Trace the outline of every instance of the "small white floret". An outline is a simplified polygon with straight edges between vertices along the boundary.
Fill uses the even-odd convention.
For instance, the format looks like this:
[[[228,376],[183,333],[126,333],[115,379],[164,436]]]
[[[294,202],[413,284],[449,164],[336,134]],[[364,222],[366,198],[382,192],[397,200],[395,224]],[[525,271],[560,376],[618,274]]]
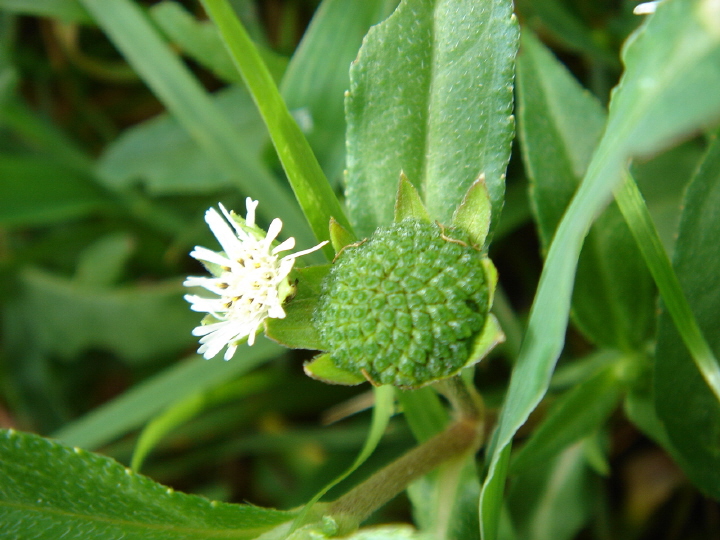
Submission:
[[[224,359],[229,360],[234,354],[239,344],[246,339],[249,345],[253,345],[256,335],[266,318],[285,318],[285,312],[282,305],[293,290],[288,277],[296,258],[316,250],[328,242],[322,243],[310,249],[279,257],[279,253],[294,248],[295,239],[291,237],[273,248],[273,244],[283,227],[280,219],[272,220],[267,233],[255,226],[255,211],[258,203],[247,197],[246,201],[247,213],[244,221],[228,212],[223,205],[219,205],[222,215],[215,209],[210,207],[204,218],[223,249],[220,253],[198,246],[189,254],[205,265],[213,273],[212,277],[188,277],[183,285],[190,287],[200,287],[216,296],[209,297],[189,294],[184,297],[191,305],[192,310],[208,314],[201,325],[195,328],[192,334],[201,338],[198,353],[209,359],[214,357],[227,346]]]

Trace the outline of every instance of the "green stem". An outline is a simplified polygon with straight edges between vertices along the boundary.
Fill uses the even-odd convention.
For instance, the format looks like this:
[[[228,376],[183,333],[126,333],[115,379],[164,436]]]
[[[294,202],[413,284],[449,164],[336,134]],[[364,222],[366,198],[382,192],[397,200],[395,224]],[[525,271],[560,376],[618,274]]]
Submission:
[[[432,471],[439,465],[462,456],[480,447],[482,434],[477,418],[464,417],[457,421],[441,432],[388,465],[328,506],[327,513],[335,519],[343,533],[354,529],[374,512],[404,490],[413,481]]]
[[[473,420],[478,423],[482,423],[484,416],[484,404],[481,397],[474,387],[463,379],[459,374],[450,378],[437,382],[436,385],[437,389],[447,398],[456,414],[460,419],[464,418],[469,420]]]

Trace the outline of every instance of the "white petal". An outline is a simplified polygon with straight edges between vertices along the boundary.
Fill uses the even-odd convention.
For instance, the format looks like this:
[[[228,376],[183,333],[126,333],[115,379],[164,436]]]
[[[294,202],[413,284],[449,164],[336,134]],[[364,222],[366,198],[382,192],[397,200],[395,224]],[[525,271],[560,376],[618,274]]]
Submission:
[[[320,249],[324,246],[329,243],[328,241],[324,241],[309,249],[300,251],[289,255],[286,258],[290,257],[295,258],[297,258],[307,254],[311,253]]]
[[[286,251],[293,248],[295,245],[295,241],[294,237],[290,237],[272,250],[272,254],[276,254],[282,251]]]
[[[264,245],[268,248],[277,237],[282,229],[282,222],[279,218],[275,218],[271,223],[268,229],[267,235],[264,241]]]
[[[285,318],[286,314],[283,309],[281,305],[272,305],[268,311],[268,317],[270,318],[274,318],[281,319]]]
[[[198,246],[189,254],[194,258],[200,261],[203,261],[219,265],[220,266],[230,266],[231,262],[228,258],[216,252],[210,250],[201,246]]]
[[[255,227],[255,211],[259,201],[253,201],[250,197],[246,197],[246,208],[247,212],[246,217],[246,225],[249,227]]]
[[[185,295],[185,300],[191,303],[191,310],[198,312],[204,312],[216,315],[227,311],[225,305],[225,301],[221,298],[214,299],[201,297],[196,295]]]
[[[237,349],[238,344],[236,341],[235,343],[229,344],[225,354],[224,356],[224,360],[229,361],[234,355]]]
[[[211,208],[206,212],[205,219],[216,238],[229,258],[234,259],[237,253],[241,250],[242,244],[233,231],[230,226],[214,208]]]
[[[296,258],[286,257],[281,260],[278,268],[276,277],[277,277],[276,283],[279,284],[282,280],[286,278],[292,269]]]
[[[222,203],[218,203],[219,206],[223,214],[228,222],[234,229],[236,234],[241,238],[247,237],[247,234],[233,218],[230,212],[228,212]]]

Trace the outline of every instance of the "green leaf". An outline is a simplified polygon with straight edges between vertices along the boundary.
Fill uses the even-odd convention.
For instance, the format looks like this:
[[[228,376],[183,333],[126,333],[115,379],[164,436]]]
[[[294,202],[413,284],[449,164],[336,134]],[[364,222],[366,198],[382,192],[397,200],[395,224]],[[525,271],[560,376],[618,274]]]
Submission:
[[[407,390],[397,389],[397,397],[407,421],[416,439],[420,442],[424,442],[443,430],[448,425],[449,417],[439,398],[437,393],[431,385],[417,389]]]
[[[329,240],[328,224],[333,217],[348,230],[352,230],[334,193],[323,173],[305,137],[290,113],[257,50],[226,0],[203,0],[202,4],[216,25],[231,56],[255,102],[266,125],[281,162],[299,203],[317,240]],[[328,245],[323,250],[328,258],[332,257],[332,247]]]
[[[281,352],[281,348],[264,339],[259,339],[252,347],[244,346],[239,349],[232,361],[205,360],[195,355],[184,361],[177,364],[133,387],[114,400],[103,405],[58,431],[53,436],[68,444],[74,445],[89,449],[95,449],[138,427],[161,411],[193,394],[216,386],[221,382],[233,379],[253,369]]]
[[[654,399],[658,415],[663,423],[672,444],[682,457],[680,464],[693,482],[712,497],[720,499],[720,441],[717,436],[720,431],[720,406],[717,393],[717,383],[720,379],[720,369],[711,356],[702,355],[701,372],[694,363],[679,332],[680,327],[670,311],[672,298],[664,298],[665,306],[659,320],[658,342],[656,350]],[[710,347],[716,355],[720,354],[720,337],[717,331],[720,318],[720,253],[717,240],[720,230],[717,210],[720,206],[720,139],[714,138],[706,157],[687,191],[673,263],[680,285]],[[709,387],[703,375],[715,383],[715,394]],[[697,361],[698,343],[693,351]],[[691,323],[684,316],[683,326]]]
[[[0,0],[0,9],[2,9],[22,14],[58,18],[65,22],[88,23],[93,20],[82,6],[78,0]]]
[[[332,488],[345,479],[366,461],[378,445],[394,412],[394,387],[387,385],[374,387],[373,391],[375,400],[371,425],[363,447],[353,463],[348,469],[317,493],[305,507],[296,520],[296,525],[302,525],[310,513],[313,506]]]
[[[392,0],[324,0],[320,5],[293,56],[280,85],[280,91],[289,109],[296,115],[308,119],[305,134],[326,175],[334,185],[340,178],[345,165],[345,121],[343,111],[344,93],[349,86],[349,77],[347,68],[355,58],[364,36],[370,26],[380,21]]]
[[[469,234],[471,242],[475,245],[480,247],[484,245],[490,229],[492,214],[492,204],[483,175],[470,186],[461,203],[454,212],[451,225],[461,228]]]
[[[246,375],[238,380],[224,383],[217,387],[193,394],[168,408],[146,425],[140,434],[136,443],[131,462],[131,469],[137,472],[147,456],[167,434],[197,416],[204,411],[223,403],[230,401],[236,401],[265,390],[277,381],[273,373],[260,372]]]
[[[626,71],[611,101],[607,128],[576,194],[561,221],[550,247],[528,323],[527,336],[514,369],[506,398],[489,451],[490,463],[480,502],[482,537],[487,540],[496,538],[505,473],[503,462],[508,453],[513,436],[539,402],[547,389],[551,374],[564,342],[576,265],[584,238],[594,218],[609,201],[613,190],[620,181],[625,162],[632,156],[657,152],[679,138],[695,131],[720,115],[720,72],[715,68],[720,62],[720,16],[715,3],[704,0],[677,0],[659,4],[656,13],[648,18],[637,34],[630,39],[624,52]]]
[[[105,184],[114,189],[125,189],[140,181],[147,187],[148,192],[154,195],[182,195],[213,192],[233,185],[233,175],[228,171],[218,167],[216,162],[174,117],[164,113],[127,129],[114,141],[106,147],[97,165],[97,174]],[[263,175],[256,177],[256,181],[264,181],[270,173],[261,161],[261,154],[264,147],[265,133],[262,122],[247,92],[236,86],[212,95],[211,101],[237,131],[239,140],[246,160],[253,161],[255,170],[264,170]]]
[[[241,136],[214,103],[191,72],[170,49],[138,5],[129,0],[80,0],[128,62],[173,115],[211,158],[216,168],[224,172],[246,195],[268,204],[259,204],[259,212],[269,221],[276,217],[275,212],[281,209],[287,232],[291,230],[300,245],[311,245],[312,239],[305,221],[289,193],[282,187],[277,179],[246,154]]]
[[[209,21],[199,21],[182,6],[174,1],[164,0],[150,9],[150,15],[167,36],[182,49],[185,54],[211,70],[220,78],[233,83],[242,83],[242,79],[226,50],[216,28]],[[270,67],[274,77],[279,78],[286,67],[287,61],[270,50],[258,47],[266,63]]]
[[[359,236],[367,236],[378,227],[392,222],[397,178],[401,170],[416,182],[432,218],[447,223],[470,185],[484,172],[493,207],[493,220],[499,216],[504,193],[504,175],[508,160],[513,132],[512,107],[513,62],[516,51],[518,33],[510,2],[498,0],[405,0],[388,19],[370,30],[350,71],[351,85],[346,101],[348,167],[346,196],[352,220]]]
[[[15,317],[21,317],[32,333],[32,345],[44,352],[70,359],[91,348],[97,348],[111,352],[127,362],[142,363],[165,355],[176,354],[193,343],[195,338],[189,333],[197,323],[197,315],[191,312],[182,298],[183,286],[176,280],[152,285],[106,289],[68,279],[37,269],[27,268],[20,275],[20,296],[13,311]]]
[[[622,366],[617,362],[595,374],[587,380],[575,386],[560,397],[552,406],[547,415],[511,460],[510,469],[511,474],[519,473],[529,468],[543,465],[574,443],[589,435],[601,427],[616,407],[620,399],[625,382],[622,378]]]
[[[394,210],[394,221],[399,222],[405,219],[414,219],[428,222],[432,221],[414,185],[408,179],[404,172],[401,171],[400,176]]]
[[[480,486],[476,464],[472,456],[465,459],[451,461],[441,466],[435,471],[413,482],[408,488],[407,493],[413,505],[413,514],[415,522],[428,539],[440,538],[446,540],[475,540],[479,538],[479,530],[476,510]]]
[[[25,157],[0,155],[0,225],[13,226],[42,225],[85,216],[90,213],[107,208],[111,201],[88,177],[51,161],[40,160],[36,157]]]
[[[3,479],[0,489],[0,520],[3,524],[3,535],[9,538],[53,538],[82,539],[93,538],[135,540],[240,539],[252,540],[273,527],[294,518],[292,513],[250,506],[212,502],[204,498],[178,493],[131,471],[109,458],[64,446],[34,435],[4,430],[0,432],[0,469]]]
[[[577,6],[577,4],[568,5],[559,0],[544,0],[540,2],[535,2],[531,0],[517,0],[516,5],[518,11],[523,15],[523,19],[545,33],[550,33],[554,39],[573,50],[583,53],[614,68],[619,67],[615,52],[609,48],[609,36],[604,35],[596,28],[592,28],[573,13],[570,6]]]
[[[517,81],[519,133],[525,165],[530,181],[531,202],[545,251],[586,169],[605,124],[605,114],[600,104],[580,86],[561,63],[527,30],[522,36],[522,51],[518,58]],[[572,303],[574,321],[589,338],[599,345],[630,351],[639,349],[654,331],[655,291],[651,278],[636,244],[617,207],[613,204],[605,210],[591,230],[580,256]]]
[[[116,284],[125,268],[126,264],[134,249],[134,240],[131,235],[121,232],[115,232],[102,237],[83,250],[78,261],[74,281],[82,287],[109,287]]]
[[[289,348],[320,350],[324,348],[321,338],[312,321],[322,287],[322,281],[331,269],[331,265],[314,266],[295,270],[297,281],[295,285],[297,292],[295,296],[284,305],[286,316],[282,319],[265,319],[265,329],[267,337]]]
[[[518,537],[524,540],[572,540],[589,520],[601,494],[586,459],[582,442],[568,448],[556,457],[529,471],[514,480],[510,488],[508,497],[511,510],[518,533]]]

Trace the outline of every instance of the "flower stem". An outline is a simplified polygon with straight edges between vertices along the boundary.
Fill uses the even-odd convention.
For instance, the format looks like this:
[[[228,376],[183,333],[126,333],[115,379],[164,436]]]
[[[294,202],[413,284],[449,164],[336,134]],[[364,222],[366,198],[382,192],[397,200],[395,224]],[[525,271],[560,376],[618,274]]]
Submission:
[[[401,492],[414,480],[430,472],[443,463],[477,449],[481,442],[480,423],[477,418],[462,417],[443,431],[410,451],[385,467],[328,506],[327,513],[335,519],[343,532],[353,530],[377,509],[385,504]]]
[[[451,405],[457,417],[462,419],[473,420],[483,424],[484,416],[484,404],[482,398],[475,388],[463,379],[461,375],[457,375],[435,383],[437,390],[447,398]]]

